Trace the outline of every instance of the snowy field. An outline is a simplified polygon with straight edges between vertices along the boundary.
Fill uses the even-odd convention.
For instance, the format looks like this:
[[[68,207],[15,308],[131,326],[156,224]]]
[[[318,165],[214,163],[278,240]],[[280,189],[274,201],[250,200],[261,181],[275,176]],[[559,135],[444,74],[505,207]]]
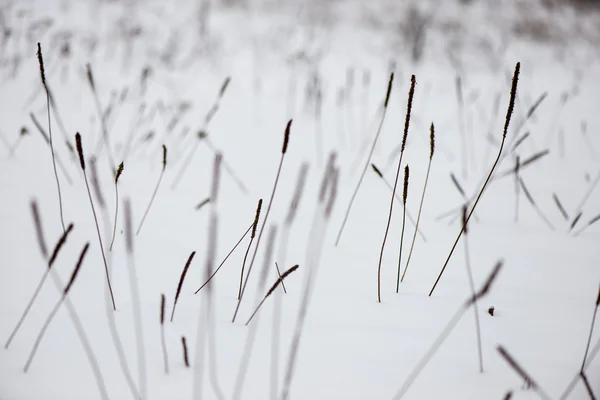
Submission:
[[[589,336],[600,294],[600,182],[599,11],[558,5],[546,9],[535,1],[252,1],[241,2],[163,1],[3,0],[0,4],[0,338],[6,346],[0,350],[0,400],[69,399],[587,399],[600,394],[600,327]],[[472,206],[500,151],[516,62],[521,66],[512,116],[499,160],[436,286],[432,289],[462,228],[462,205]],[[416,82],[405,150],[398,166],[412,74]],[[498,276],[474,304],[467,266],[471,269],[476,293],[498,264]],[[249,324],[245,324],[278,276],[298,265],[271,294]],[[23,369],[45,320],[57,309],[27,369]],[[49,259],[66,226],[74,224],[50,269]],[[67,295],[63,291],[87,242],[89,246]],[[16,334],[9,339],[38,286],[42,287]],[[234,323],[243,263],[247,281]],[[41,44],[47,92],[41,80],[36,43]],[[182,272],[193,251],[172,318],[171,314]],[[76,149],[75,133],[81,134],[85,176]],[[404,166],[411,169],[403,217]],[[37,205],[42,230],[37,234],[31,204]],[[430,159],[430,124],[435,125],[435,151]],[[259,198],[263,202],[254,237],[250,243]],[[396,293],[398,264],[404,274],[410,252],[409,267]],[[227,256],[208,286],[194,294]],[[289,120],[289,143],[282,157],[284,134]],[[303,170],[306,174],[302,194],[295,196]],[[390,206],[397,170],[399,174],[391,218]],[[184,362],[182,337],[186,338],[189,367]],[[49,133],[49,108],[53,151],[43,137]],[[165,317],[161,325],[161,293],[165,296]],[[578,377],[583,363],[588,389]],[[124,167],[115,185],[115,170],[121,161]],[[482,359],[478,352],[477,320],[480,328]],[[419,211],[430,160],[430,169],[420,216]],[[380,256],[389,218],[389,228],[381,261]],[[382,298],[378,302],[378,265]],[[386,102],[391,72],[394,80]],[[419,220],[419,234],[411,220]],[[107,277],[114,297],[114,312]]]

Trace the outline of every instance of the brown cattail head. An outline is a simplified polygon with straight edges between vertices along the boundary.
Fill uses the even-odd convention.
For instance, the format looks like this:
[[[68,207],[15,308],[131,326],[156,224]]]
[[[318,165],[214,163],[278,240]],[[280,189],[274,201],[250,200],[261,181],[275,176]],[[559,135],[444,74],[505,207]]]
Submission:
[[[411,75],[411,85],[409,91],[407,107],[403,137],[402,141],[401,152],[404,152],[405,147],[408,133],[412,108],[412,104],[413,100],[416,81],[415,75]]]
[[[434,153],[435,145],[435,140],[434,125],[435,124],[431,123],[430,128],[430,161],[432,158]]]
[[[96,90],[93,75],[91,68],[91,66],[88,62],[86,65],[87,76],[88,82],[93,91],[95,91]]]
[[[133,254],[133,231],[132,216],[130,200],[128,198],[124,200],[125,227],[126,250],[129,254]]]
[[[39,247],[43,257],[47,260],[48,254],[47,247],[44,238],[43,232],[40,215],[36,200],[34,199],[30,202],[32,214],[34,220],[34,224]]]
[[[404,206],[406,206],[408,190],[409,172],[409,167],[407,164],[405,167],[404,179],[403,198],[403,202]]]
[[[89,242],[87,242],[84,247],[81,253],[75,268],[66,287],[65,288],[62,296],[66,296],[73,284],[82,264],[84,258],[86,254],[89,247]]]
[[[286,127],[284,135],[284,140],[282,150],[282,154],[285,154],[287,150],[289,140],[290,130],[292,122],[292,119],[290,119],[287,124]]]
[[[512,80],[512,85],[510,95],[509,105],[507,111],[503,133],[503,137],[506,137],[508,128],[514,108],[515,99],[516,97],[517,85],[520,72],[520,62],[517,62],[514,72]]]
[[[263,200],[261,199],[259,199],[255,215],[255,218],[252,227],[251,238],[254,238],[256,233],[257,226],[259,221],[260,214]]]
[[[468,233],[467,226],[467,208],[468,208],[467,204],[465,204],[462,209],[462,218],[463,230],[466,235]]]
[[[160,325],[164,325],[165,309],[165,295],[161,293],[161,297],[160,314]]]
[[[228,75],[224,81],[220,89],[218,97],[220,97],[219,98],[223,96],[231,80],[231,79]]]
[[[81,135],[78,131],[75,136],[76,142],[76,146],[80,162],[81,169],[85,171],[85,162],[83,154],[81,139]]]
[[[181,341],[182,341],[183,353],[185,366],[188,367],[190,366],[189,363],[188,353],[186,339],[184,336],[182,336]]]
[[[43,57],[40,43],[38,41],[37,46],[37,55],[39,66],[41,79],[44,86],[46,86],[45,72],[43,60]]]
[[[372,169],[374,170],[377,175],[381,178],[383,178],[383,174],[382,173],[374,164],[371,164]]]
[[[50,258],[48,262],[48,268],[51,268],[60,250],[63,246],[66,241],[69,234],[72,230],[73,228],[73,224],[71,223],[61,237],[57,243]]]
[[[276,281],[266,294],[265,298],[269,297],[275,290],[282,281],[289,275],[293,272],[298,269],[299,265],[294,265],[294,266],[285,271]]]
[[[388,83],[385,100],[384,103],[384,108],[387,108],[389,101],[390,96],[393,82],[394,74],[395,73],[391,72],[390,77]]]
[[[163,171],[166,167],[167,161],[167,148],[163,143],[162,147],[163,151]]]
[[[125,163],[121,162],[118,167],[115,176],[115,184],[119,183],[118,182],[118,180],[122,173],[124,168],[124,164]]]
[[[503,264],[501,259],[496,265],[488,277],[486,281],[480,290],[466,303],[466,307],[468,307],[475,302],[480,298],[486,295],[497,276]]]

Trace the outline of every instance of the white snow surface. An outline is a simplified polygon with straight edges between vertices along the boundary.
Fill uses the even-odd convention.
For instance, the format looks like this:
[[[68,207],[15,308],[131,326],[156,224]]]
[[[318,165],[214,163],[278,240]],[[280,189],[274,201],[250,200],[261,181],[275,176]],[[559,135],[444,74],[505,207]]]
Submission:
[[[139,389],[134,307],[128,268],[135,267],[140,294],[147,377],[147,399],[232,399],[247,336],[257,330],[240,399],[280,398],[308,270],[317,270],[289,393],[292,399],[391,399],[458,309],[471,296],[465,265],[465,239],[477,289],[500,259],[504,264],[488,295],[479,301],[484,370],[480,374],[473,312],[468,310],[406,393],[405,399],[502,399],[509,390],[517,400],[539,397],[496,351],[501,344],[549,397],[558,399],[581,366],[600,283],[600,222],[576,234],[600,212],[600,188],[582,202],[600,172],[599,59],[588,30],[598,21],[596,14],[583,15],[566,8],[549,12],[533,7],[534,15],[565,35],[546,43],[517,36],[509,25],[527,15],[522,2],[361,2],[357,1],[251,2],[245,7],[212,4],[203,34],[199,25],[199,1],[105,1],[37,0],[1,2],[0,23],[12,32],[0,45],[0,250],[0,339],[8,338],[47,267],[37,241],[30,206],[32,198],[38,202],[47,248],[51,252],[62,232],[51,152],[29,117],[31,112],[47,132],[46,102],[36,57],[37,41],[42,45],[46,76],[69,141],[80,131],[87,163],[95,155],[105,210],[91,188],[117,308],[113,314],[135,385]],[[75,225],[53,268],[66,283],[85,242],[91,244],[69,296],[95,353],[110,399],[132,399],[109,329],[106,276],[92,212],[78,159],[70,155],[55,114],[51,115],[54,148],[73,182],[58,168],[65,222]],[[101,399],[90,365],[64,303],[51,323],[27,374],[22,369],[40,328],[61,295],[49,278],[9,348],[0,350],[0,400]],[[406,150],[401,163],[411,166],[407,208],[416,218],[429,158],[429,124],[435,123],[436,144],[420,225],[427,241],[417,238],[408,273],[395,293],[403,212],[395,202],[382,265],[380,304],[377,300],[377,266],[391,199],[387,185],[368,167],[338,247],[334,242],[376,131],[391,69],[395,78],[386,117],[372,160],[394,184],[411,74],[417,78]],[[193,294],[205,279],[211,214],[217,215],[215,263],[219,264],[253,221],[258,198],[263,200],[260,230],[281,156],[284,129],[289,119],[294,119],[279,183],[238,317],[232,324],[243,257],[249,238],[245,238],[212,281],[211,302],[207,290]],[[469,196],[479,191],[499,149],[515,63],[521,62],[521,74],[507,144],[529,131],[529,138],[499,164],[433,295],[427,296],[461,228],[460,218],[437,218],[464,201],[449,177],[453,172]],[[85,76],[89,62],[102,108],[114,107],[106,119],[111,151],[125,169],[119,180],[119,211],[114,248],[108,251],[115,213],[115,187],[92,92]],[[312,228],[328,153],[335,152],[339,178],[333,213],[320,232]],[[139,235],[134,236],[132,260],[126,254],[124,200],[129,198],[136,230],[162,171],[162,144],[168,148],[168,161],[158,192]],[[410,7],[431,18],[420,61],[411,60],[411,43],[403,33]],[[514,173],[500,177],[515,166],[515,153],[523,160],[545,149],[549,154],[519,171],[532,196],[555,229],[547,226],[520,190],[516,209]],[[307,182],[284,254],[281,234],[302,163],[310,163]],[[210,195],[216,151],[249,189],[245,194],[223,167],[217,200],[196,211],[195,206]],[[278,288],[248,326],[243,325],[276,277],[275,260],[283,270],[298,263],[299,269],[285,280],[287,295]],[[273,315],[277,301],[281,308],[277,393],[272,392]],[[273,260],[268,266],[266,288],[257,292],[270,227],[278,226]],[[164,374],[158,309],[162,292],[167,298],[165,329],[170,374]],[[212,119],[205,127],[210,142],[198,142],[197,134],[226,77],[232,78]],[[197,251],[184,282],[173,323],[168,320],[182,268],[192,251]],[[318,75],[322,94],[321,118],[316,118],[307,88]],[[585,372],[595,393],[600,394],[600,359],[590,360]],[[407,221],[402,252],[403,268],[415,228]],[[184,101],[191,106],[171,132],[167,126]],[[197,142],[193,160],[175,189],[172,183]],[[191,368],[183,364],[181,336],[187,337]],[[580,381],[568,399],[590,398]],[[465,106],[459,107],[455,81],[460,75]],[[570,217],[565,221],[551,195],[557,194]],[[547,96],[529,119],[526,112],[544,92]],[[196,344],[202,337],[213,338],[205,353]],[[145,90],[139,84],[145,66],[151,67]],[[573,231],[569,228],[578,211],[583,213]],[[60,54],[62,44],[69,42],[69,55]],[[600,342],[598,326],[590,347]],[[124,154],[131,134],[131,152]],[[21,127],[28,129],[19,143]]]

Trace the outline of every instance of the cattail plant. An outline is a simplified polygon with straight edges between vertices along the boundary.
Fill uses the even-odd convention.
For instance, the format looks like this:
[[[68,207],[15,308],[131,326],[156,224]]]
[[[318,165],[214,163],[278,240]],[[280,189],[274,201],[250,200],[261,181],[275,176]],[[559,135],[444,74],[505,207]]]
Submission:
[[[468,300],[458,309],[456,313],[430,347],[411,372],[401,387],[393,397],[394,400],[398,400],[402,399],[416,379],[460,320],[462,317],[476,301],[487,295],[502,266],[503,262],[499,261],[493,269],[485,282],[478,292],[468,298]]]
[[[190,364],[189,363],[188,352],[186,340],[185,336],[182,336],[181,338],[183,354],[184,363],[187,368],[189,368]]]
[[[410,166],[406,165],[404,174],[403,199],[403,212],[402,227],[400,241],[400,247],[398,259],[397,280],[396,289],[396,293],[400,292],[399,291],[401,264],[404,234],[405,230],[406,208],[406,204],[408,191],[409,173],[409,167]]]
[[[257,226],[259,221],[262,204],[263,200],[259,199],[257,206],[254,220],[252,226],[252,230],[249,243],[246,250],[243,260],[242,265],[240,276],[240,280],[238,292],[238,300],[240,300],[242,290],[244,275],[244,271],[247,258],[252,244],[255,237]]]
[[[136,345],[138,377],[138,386],[141,399],[143,400],[147,399],[147,381],[146,362],[144,338],[141,310],[141,300],[138,281],[135,266],[133,239],[133,230],[131,204],[128,198],[124,200],[125,228],[125,244],[128,261],[128,267],[130,286],[130,290],[132,298],[134,327],[136,340]]]
[[[167,374],[169,373],[168,362],[168,355],[165,340],[164,324],[165,316],[165,295],[161,293],[160,314],[160,324],[161,344],[163,355],[165,373]]]
[[[188,258],[180,277],[175,296],[171,315],[170,320],[170,322],[172,322],[174,317],[175,308],[182,288],[185,277],[187,273],[189,267],[196,253],[197,252],[193,251],[192,252]]]
[[[116,231],[118,212],[119,197],[118,192],[118,181],[123,171],[124,167],[124,163],[122,161],[119,165],[115,174],[115,200],[116,198],[115,205],[115,216],[114,220],[113,231],[109,251],[112,251],[112,248],[114,243]]]
[[[349,216],[352,206],[370,163],[371,158],[375,149],[386,115],[391,92],[394,74],[392,72],[389,79],[380,121],[372,144],[358,182],[346,210],[344,218],[336,239],[335,246],[339,244],[340,239]]]
[[[28,314],[50,272],[58,254],[65,243],[69,234],[73,228],[73,224],[70,224],[67,229],[62,235],[56,245],[51,256],[48,261],[48,266],[45,272],[42,276],[32,296],[20,318],[5,344],[4,348],[7,350]],[[47,258],[47,253],[43,239],[41,228],[41,224],[39,220],[39,214],[37,211],[37,206],[33,206],[36,202],[32,202],[32,207],[34,218],[38,240],[44,258]]]
[[[139,235],[141,229],[156,195],[163,177],[166,168],[167,162],[167,149],[165,145],[162,145],[163,151],[162,165],[162,169],[160,174],[159,179],[152,195],[149,203],[141,220],[135,235]]]
[[[266,225],[271,207],[275,196],[276,190],[285,156],[288,146],[292,120],[289,120],[284,133],[284,138],[281,157],[271,195],[259,233],[253,255],[249,265],[248,270],[236,307],[232,320],[234,322],[244,295],[248,281],[258,250],[263,232]]]
[[[94,79],[91,67],[89,63],[86,66],[86,72],[88,83],[92,92],[101,128],[102,136],[111,168],[114,175],[115,162],[112,154],[112,150],[110,145],[108,133],[106,125],[105,117],[102,111],[102,107],[100,103]]]
[[[68,283],[64,289],[62,295],[49,315],[42,327],[37,337],[26,363],[24,367],[24,372],[27,373],[43,337],[49,325],[63,303],[71,288],[83,262],[83,260],[89,247],[89,241],[84,246]]]
[[[251,321],[258,311],[267,298],[274,292],[280,283],[283,284],[284,279],[293,272],[299,267],[299,265],[295,265],[287,270],[282,274],[281,275],[271,287],[264,297],[258,305],[248,320],[245,325],[248,325],[250,321]]]
[[[113,293],[105,255],[102,241],[95,210],[87,177],[85,161],[82,148],[81,136],[78,131],[75,136],[76,140],[76,145],[80,163],[81,168],[83,172],[86,185],[87,191],[91,206],[96,228],[98,238],[99,242],[106,275],[108,287],[111,295],[113,310],[116,310],[116,307]]]
[[[433,122],[430,126],[430,153],[427,171],[426,174],[424,186],[420,202],[419,209],[417,216],[417,220],[415,225],[415,229],[405,267],[400,281],[402,282],[404,278],[407,271],[414,247],[423,205],[425,195],[427,187],[431,166],[432,160],[434,154],[435,144],[435,131]],[[406,206],[404,209],[406,210]],[[398,286],[397,291],[398,293]]]
[[[487,185],[491,178],[501,156],[513,111],[517,89],[517,85],[520,71],[520,62],[517,62],[513,76],[509,104],[505,120],[502,139],[498,153],[498,154],[488,174],[486,179],[481,188],[467,216],[466,221],[469,221]],[[460,231],[440,272],[433,286],[428,295],[431,296],[443,274],[457,245],[464,230],[464,226],[462,226]]]
[[[64,222],[63,209],[61,189],[56,166],[56,160],[52,138],[52,134],[50,112],[50,97],[46,81],[45,72],[41,47],[40,43],[38,41],[37,48],[37,56],[39,65],[40,73],[41,80],[45,90],[46,96],[47,109],[49,140],[53,164],[54,173],[57,186],[59,203],[59,207],[61,224],[63,232],[63,234],[66,230]]]
[[[462,222],[464,226],[464,238],[465,260],[465,264],[469,281],[469,285],[473,298],[475,298],[475,288],[473,276],[471,266],[470,259],[470,255],[468,243],[467,212],[467,205],[465,205],[463,209],[463,213]],[[477,303],[477,301],[473,301],[473,308],[475,320],[476,333],[477,339],[477,346],[479,358],[479,365],[480,373],[483,373],[483,362],[481,338],[481,334],[479,313]]]
[[[526,387],[533,389],[543,400],[548,400],[552,398],[545,393],[539,385],[514,359],[504,348],[504,347],[498,344],[497,350],[501,356],[521,378],[524,380]]]
[[[406,143],[409,127],[416,81],[414,74],[411,77],[411,83],[408,96],[407,108],[402,143],[396,176],[395,179],[390,202],[390,207],[385,231],[379,258],[377,278],[377,292],[378,302],[381,303],[381,267],[384,250],[390,226],[397,184],[401,169],[401,164]],[[408,180],[408,167],[406,167],[405,174],[405,190],[407,190]],[[404,210],[406,207],[406,196],[403,199]],[[399,278],[399,267],[398,269],[398,280]]]

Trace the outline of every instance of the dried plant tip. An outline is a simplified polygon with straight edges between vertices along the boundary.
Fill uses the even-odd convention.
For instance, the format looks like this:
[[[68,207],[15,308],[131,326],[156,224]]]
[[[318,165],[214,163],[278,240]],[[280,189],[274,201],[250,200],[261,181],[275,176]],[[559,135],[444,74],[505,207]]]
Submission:
[[[263,200],[261,198],[258,202],[257,208],[256,210],[255,217],[252,228],[251,237],[252,238],[256,237],[255,236],[257,227],[259,220]]]
[[[79,158],[81,168],[85,171],[85,162],[83,154],[81,139],[81,135],[78,131],[75,136],[76,142],[76,146]]]
[[[382,173],[374,164],[371,164],[372,169],[374,170],[377,175],[381,178],[383,178],[383,174]]]
[[[415,75],[411,75],[411,85],[409,91],[407,107],[403,137],[401,149],[401,152],[403,152],[405,148],[409,127],[413,100],[416,81]]]
[[[42,254],[45,259],[48,257],[48,253],[46,244],[44,239],[42,225],[38,207],[36,201],[32,199],[31,204],[31,209],[34,221],[34,224],[39,247]]]
[[[512,357],[501,345],[497,345],[497,350],[505,360],[526,383],[529,387],[537,391],[539,388],[537,384]]]
[[[434,125],[435,124],[431,123],[430,128],[430,161],[432,158],[434,153],[435,145],[435,140]]]
[[[40,43],[38,41],[37,46],[37,55],[39,66],[41,79],[44,86],[46,85],[45,72],[44,64],[43,61],[43,57]]]
[[[163,294],[161,294],[161,298],[160,313],[160,325],[164,325],[165,307],[165,295]]]
[[[468,307],[482,297],[486,295],[497,276],[503,264],[501,259],[496,265],[488,277],[486,281],[480,290],[467,302],[466,306]]]
[[[403,196],[403,202],[404,206],[406,206],[408,190],[409,172],[409,167],[407,164],[405,167],[404,179]]]
[[[512,85],[510,95],[509,106],[507,110],[503,132],[503,137],[506,137],[508,128],[514,108],[514,105],[516,96],[517,86],[520,70],[520,62],[517,62],[514,72],[512,80]]]
[[[205,199],[196,206],[195,209],[198,210],[202,208],[204,206],[210,202],[210,198],[207,198]]]
[[[66,296],[73,284],[82,264],[84,258],[86,254],[89,247],[89,242],[87,242],[84,247],[81,253],[75,268],[66,287],[65,288],[62,296]]]
[[[129,254],[133,253],[133,231],[132,218],[131,205],[129,199],[125,199],[124,203],[125,223],[125,231],[126,245],[126,249]]]
[[[599,288],[598,296],[596,302],[596,304],[595,302],[596,307],[600,306],[600,286]]]
[[[390,75],[390,77],[388,83],[386,95],[384,103],[384,108],[387,108],[389,102],[389,98],[390,98],[393,81],[394,75],[393,71]]]
[[[167,148],[163,143],[162,147],[163,151],[163,171],[166,167],[167,161]]]
[[[227,76],[223,83],[220,89],[219,94],[218,96],[221,97],[223,96],[231,80],[231,78]]]
[[[580,212],[575,218],[571,224],[570,227],[570,231],[574,228],[580,219],[582,215],[582,212]]]
[[[284,135],[284,140],[282,150],[282,154],[285,154],[287,150],[289,140],[290,130],[292,122],[292,119],[290,119],[287,124],[286,127]]]
[[[48,268],[51,268],[59,252],[63,246],[66,241],[69,234],[72,230],[74,226],[72,222],[67,228],[66,230],[60,238],[56,245],[50,258],[48,262]]]
[[[95,85],[93,76],[91,68],[91,66],[88,62],[88,64],[86,64],[87,76],[88,82],[93,91],[95,91]]]
[[[286,277],[299,268],[299,265],[294,265],[294,266],[285,271],[277,280],[269,290],[265,296],[265,298],[269,297],[275,290],[278,286]]]
[[[463,230],[466,235],[468,233],[467,224],[468,220],[467,219],[468,212],[467,211],[468,207],[467,204],[465,204],[462,209],[462,218]]]
[[[115,176],[115,184],[119,183],[118,182],[118,180],[122,173],[124,168],[124,164],[125,163],[121,162],[118,167]]]
[[[173,321],[175,309],[178,300],[182,287],[183,283],[189,267],[196,253],[194,250],[190,255],[185,265],[181,275],[180,278],[177,288],[172,311],[171,318],[170,320]]]
[[[182,336],[181,341],[182,341],[183,353],[185,366],[189,368],[190,365],[189,364],[188,353],[186,339],[184,336]]]

